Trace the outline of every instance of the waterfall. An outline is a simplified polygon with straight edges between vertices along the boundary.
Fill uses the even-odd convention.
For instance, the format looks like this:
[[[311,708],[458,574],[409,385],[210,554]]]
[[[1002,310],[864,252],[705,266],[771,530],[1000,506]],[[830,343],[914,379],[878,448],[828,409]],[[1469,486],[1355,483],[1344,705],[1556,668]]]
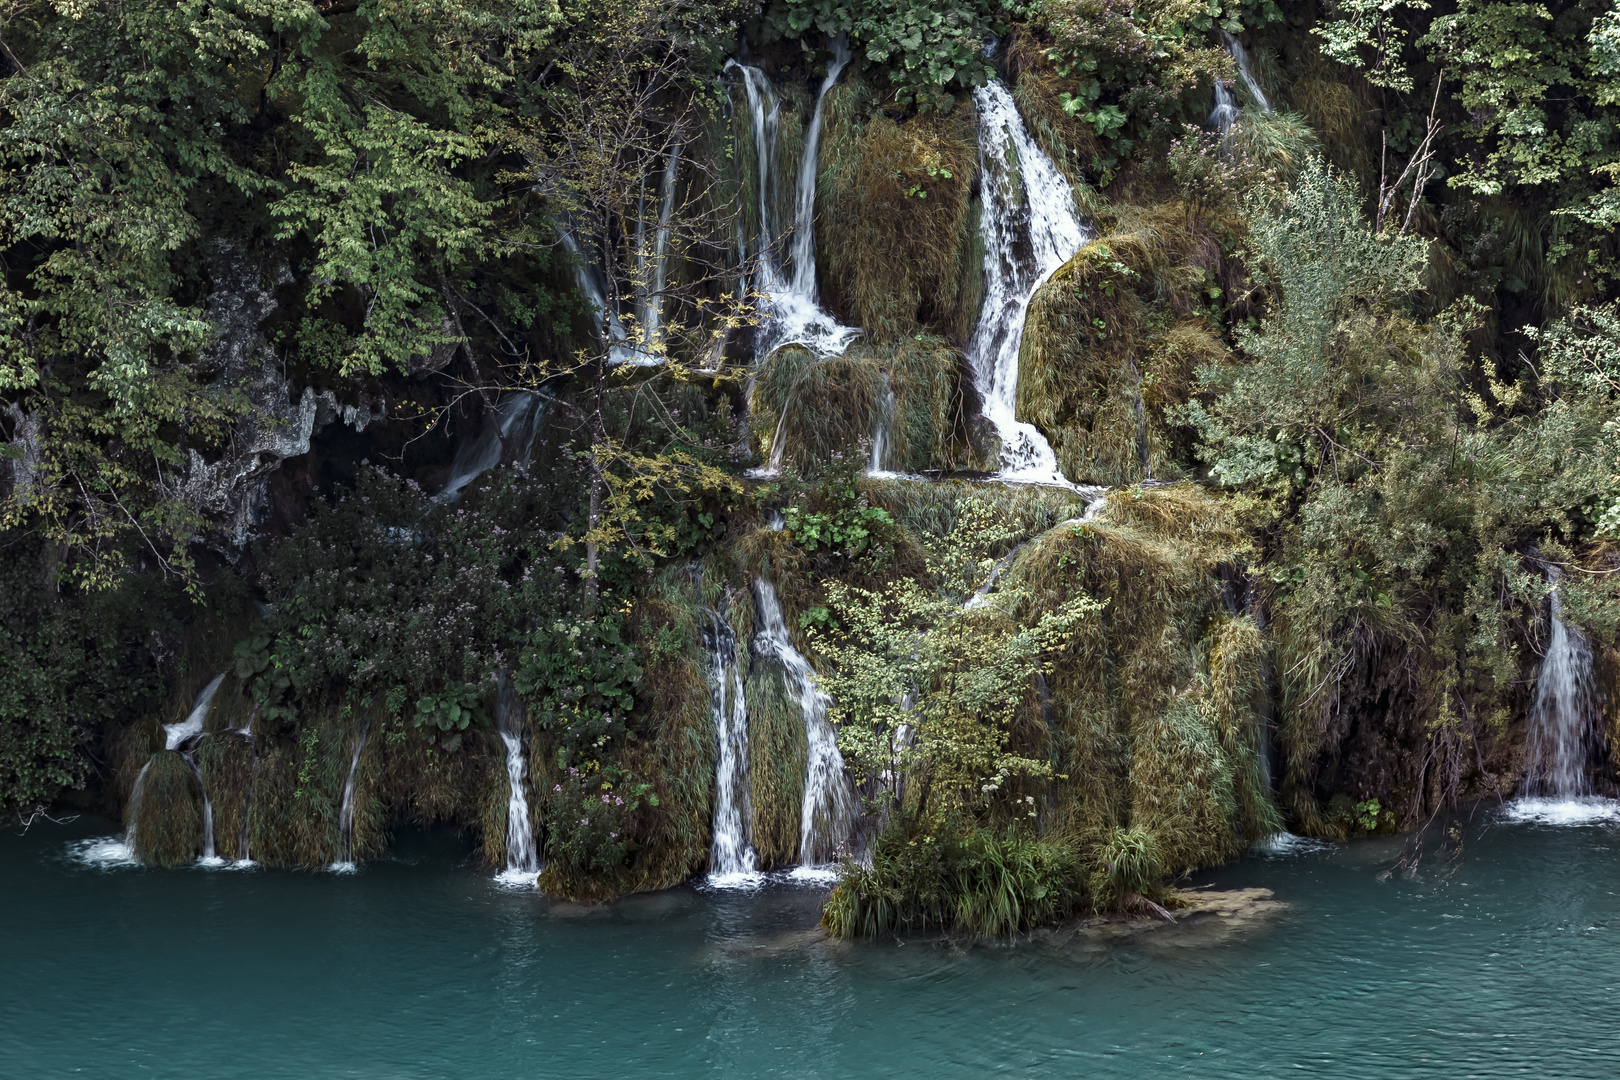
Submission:
[[[206,685],[195,700],[193,708],[184,720],[173,724],[163,725],[166,735],[166,749],[174,750],[180,748],[182,744],[203,732],[204,724],[213,700],[226,675],[222,672]]]
[[[709,624],[705,637],[709,650],[712,709],[716,735],[716,799],[713,820],[709,884],[718,887],[743,887],[757,884],[756,857],[748,836],[752,813],[749,777],[748,719],[743,680],[736,659],[737,638],[728,621],[717,612],[708,611]]]
[[[753,289],[762,296],[762,323],[757,330],[756,359],[762,359],[780,345],[798,343],[823,356],[841,354],[860,329],[841,325],[820,307],[815,276],[814,231],[814,201],[820,133],[825,97],[851,59],[847,38],[841,34],[830,44],[833,52],[806,131],[804,150],[794,182],[795,217],[791,230],[788,267],[781,266],[780,234],[771,211],[773,184],[781,182],[771,167],[776,157],[780,100],[764,71],[729,59],[725,68],[739,70],[748,106],[758,174],[759,220]]]
[[[1259,108],[1262,114],[1268,114],[1272,111],[1268,101],[1252,72],[1247,54],[1242,44],[1231,34],[1223,30],[1220,33],[1224,49],[1233,57],[1240,80],[1243,84],[1251,104]],[[1242,115],[1242,109],[1238,104],[1233,93],[1233,86],[1220,79],[1215,79],[1215,105],[1208,119],[1208,123],[1224,136]]]
[[[340,859],[328,868],[334,872],[351,873],[357,869],[354,856],[353,829],[355,792],[358,767],[367,736],[367,729],[362,727],[352,758],[343,793],[339,817],[340,839]]]
[[[1015,414],[1020,349],[1027,308],[1037,288],[1078,251],[1089,235],[1079,219],[1069,183],[1031,138],[1005,85],[995,81],[974,91],[979,121],[985,296],[980,318],[967,347],[967,359],[983,399],[983,411],[1001,440],[1001,480],[1071,486],[1059,469],[1052,447],[1033,425],[1017,421]]]
[[[896,397],[891,379],[886,377],[884,400],[879,414],[878,421],[872,440],[867,471],[870,476],[888,477],[896,475],[885,468],[889,454],[889,442],[896,409]]]
[[[498,691],[498,729],[506,751],[506,764],[509,786],[509,797],[507,811],[506,856],[505,870],[496,878],[504,884],[532,886],[536,884],[540,868],[538,849],[532,826],[527,790],[526,763],[522,740],[522,707],[508,678],[502,676]]]
[[[1592,671],[1592,655],[1585,637],[1562,620],[1556,573],[1549,575],[1553,587],[1549,595],[1549,638],[1536,685],[1536,694],[1528,725],[1526,789],[1530,794],[1551,800],[1570,801],[1591,795],[1591,786],[1587,771],[1598,714]]]
[[[829,701],[817,685],[815,674],[807,660],[792,646],[777,595],[768,579],[755,578],[759,626],[754,643],[759,654],[773,656],[782,664],[789,684],[797,694],[805,723],[807,751],[807,769],[801,810],[800,865],[795,876],[824,877],[832,872],[822,868],[836,856],[849,835],[856,813],[853,790],[845,773],[843,760],[837,746],[835,730],[826,715]]]
[[[504,446],[513,447],[513,464],[527,468],[545,409],[545,399],[540,393],[521,391],[509,395],[495,415],[486,418],[478,436],[461,444],[454,458],[449,479],[439,497],[451,501],[457,499],[468,484],[482,473],[500,463]]]

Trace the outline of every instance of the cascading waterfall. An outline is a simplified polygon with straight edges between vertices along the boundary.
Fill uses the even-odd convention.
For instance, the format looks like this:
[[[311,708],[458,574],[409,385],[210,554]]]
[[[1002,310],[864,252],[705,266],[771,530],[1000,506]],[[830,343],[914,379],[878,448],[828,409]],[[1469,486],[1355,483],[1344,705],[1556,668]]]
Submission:
[[[1526,791],[1530,796],[1552,801],[1566,802],[1589,797],[1592,792],[1588,769],[1598,717],[1592,671],[1592,654],[1585,637],[1562,620],[1556,572],[1548,575],[1553,587],[1549,595],[1549,638],[1536,685],[1536,696],[1528,724]]]
[[[737,663],[737,639],[728,621],[715,611],[710,611],[706,637],[709,648],[712,706],[716,735],[716,800],[713,818],[709,884],[718,887],[751,886],[761,879],[756,870],[756,856],[748,835],[752,813],[748,766],[748,721],[743,679]]]
[[[811,665],[791,644],[780,603],[771,582],[762,577],[755,579],[758,621],[755,644],[758,653],[774,657],[782,664],[789,684],[797,694],[805,723],[807,750],[807,769],[801,810],[800,865],[795,876],[824,877],[834,872],[826,867],[849,836],[856,814],[855,799],[836,740],[836,732],[827,715],[829,700],[819,688]]]
[[[1221,34],[1224,49],[1233,57],[1238,74],[1251,103],[1260,109],[1262,115],[1272,112],[1269,103],[1251,69],[1246,51],[1241,43],[1231,34],[1222,29]],[[1217,78],[1214,85],[1215,105],[1208,119],[1208,123],[1224,136],[1241,117],[1243,110],[1238,104],[1231,85]]]
[[[670,146],[661,175],[658,197],[660,210],[651,245],[646,242],[647,221],[645,193],[639,201],[631,253],[640,290],[632,325],[627,328],[619,310],[610,303],[596,241],[578,236],[573,229],[565,226],[558,231],[562,244],[575,258],[574,279],[597,315],[594,328],[598,337],[604,337],[610,363],[649,366],[663,362],[661,339],[663,292],[667,284],[669,242],[671,237],[682,144],[678,140]],[[653,265],[648,272],[649,256]]]
[[[356,868],[353,839],[354,806],[358,768],[368,733],[367,728],[362,728],[354,750],[343,793],[339,817],[340,839],[340,859],[329,868],[336,873],[354,872]]]
[[[179,751],[196,777],[201,796],[204,833],[202,863],[214,866],[223,862],[216,854],[211,801],[193,750],[183,749],[186,743],[201,736],[214,698],[226,675],[222,673],[208,683],[195,700],[193,708],[183,721],[163,726],[166,734],[166,749]],[[132,790],[131,813],[126,842],[133,853],[134,849],[135,826],[140,812],[139,791]],[[139,789],[145,775],[147,766],[144,765],[135,785]]]
[[[759,193],[759,233],[756,239],[754,290],[763,297],[762,325],[757,329],[756,359],[762,359],[779,346],[792,343],[804,345],[820,355],[840,355],[860,330],[840,324],[820,306],[816,282],[814,244],[814,201],[820,133],[825,97],[851,59],[847,38],[841,34],[830,44],[833,52],[806,131],[804,150],[794,182],[795,213],[786,268],[781,264],[780,235],[772,212],[774,184],[781,182],[772,166],[776,157],[780,100],[768,76],[760,69],[729,60],[725,68],[739,70],[748,105],[757,166]]]
[[[195,700],[193,708],[184,720],[163,726],[166,733],[166,749],[177,750],[187,741],[203,732],[205,722],[213,700],[225,677],[223,672],[206,685]]]
[[[967,348],[967,358],[983,399],[983,411],[1002,442],[999,480],[1071,486],[1060,470],[1050,444],[1034,425],[1017,421],[1015,413],[1020,349],[1027,309],[1036,290],[1077,252],[1089,236],[1077,213],[1071,186],[1029,134],[1007,88],[997,80],[974,91],[979,121],[985,296],[980,318]]]
[[[496,879],[506,884],[536,885],[540,867],[538,848],[532,826],[528,797],[527,768],[522,739],[522,706],[508,678],[502,677],[498,691],[498,729],[506,751],[506,764],[509,786],[509,798],[507,810],[506,855],[505,869]]]
[[[441,499],[453,500],[458,498],[466,486],[479,475],[500,463],[504,446],[512,447],[514,464],[526,468],[545,412],[546,399],[540,393],[520,391],[509,395],[495,415],[486,418],[478,436],[460,446],[453,461],[449,479],[440,495]]]
[[[892,381],[886,377],[884,398],[872,440],[867,471],[869,475],[882,478],[897,476],[886,467],[889,455],[889,444],[897,403]]]

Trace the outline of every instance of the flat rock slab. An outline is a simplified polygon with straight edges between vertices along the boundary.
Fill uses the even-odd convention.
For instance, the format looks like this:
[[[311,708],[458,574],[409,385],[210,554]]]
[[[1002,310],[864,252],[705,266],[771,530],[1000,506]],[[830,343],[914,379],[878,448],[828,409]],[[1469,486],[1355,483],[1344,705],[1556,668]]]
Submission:
[[[1179,894],[1184,906],[1172,912],[1176,921],[1172,923],[1156,918],[1120,915],[1083,919],[1064,924],[1049,931],[1053,935],[1101,945],[1136,943],[1147,945],[1193,946],[1217,942],[1237,933],[1267,924],[1287,910],[1288,904],[1274,899],[1273,891],[1262,887],[1220,891],[1212,890],[1189,891]]]

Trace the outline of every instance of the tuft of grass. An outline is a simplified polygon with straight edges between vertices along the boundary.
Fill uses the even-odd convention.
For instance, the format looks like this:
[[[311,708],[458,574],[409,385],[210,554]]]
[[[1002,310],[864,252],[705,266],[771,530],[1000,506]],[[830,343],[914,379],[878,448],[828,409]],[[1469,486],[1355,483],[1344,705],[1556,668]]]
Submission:
[[[863,78],[853,78],[830,91],[825,102],[817,194],[818,265],[826,301],[878,342],[894,341],[928,327],[942,330],[958,341],[965,341],[976,319],[980,288],[971,269],[983,266],[971,201],[978,166],[976,134],[969,109],[925,113],[897,120],[882,111]]]
[[[178,751],[160,750],[152,755],[144,767],[126,810],[126,824],[133,825],[133,846],[136,857],[148,865],[172,867],[191,861],[202,853],[204,834],[201,794],[193,768]]]

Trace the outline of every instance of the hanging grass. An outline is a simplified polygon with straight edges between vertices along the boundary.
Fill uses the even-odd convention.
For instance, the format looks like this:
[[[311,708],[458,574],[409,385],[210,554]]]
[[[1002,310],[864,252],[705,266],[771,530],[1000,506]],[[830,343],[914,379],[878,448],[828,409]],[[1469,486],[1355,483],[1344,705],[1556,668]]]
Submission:
[[[781,665],[774,660],[754,656],[744,687],[749,711],[749,770],[752,787],[752,838],[760,869],[797,863],[807,756],[804,716],[797,695],[788,689]]]
[[[191,766],[178,751],[161,750],[151,755],[128,804],[126,823],[133,827],[133,846],[136,857],[148,865],[173,868],[201,856],[204,837],[201,792]]]
[[[776,349],[761,367],[753,386],[752,413],[762,455],[769,457],[778,439],[783,442],[783,463],[811,471],[826,466],[837,454],[852,455],[864,460],[881,422],[888,420],[888,450],[882,467],[895,471],[918,472],[964,468],[976,463],[968,439],[961,375],[963,362],[960,352],[938,337],[920,334],[889,344],[857,341],[840,357],[819,357],[801,346],[791,345]]]
[[[1051,829],[1083,850],[1098,850],[1116,828],[1142,828],[1152,835],[1168,873],[1226,860],[1274,824],[1258,762],[1259,635],[1252,624],[1227,616],[1219,573],[1236,558],[1244,540],[1222,502],[1189,483],[1151,489],[1115,489],[1098,520],[1060,525],[1028,544],[1008,572],[1009,580],[1030,590],[1032,608],[1020,617],[1027,621],[1077,590],[1106,602],[1101,618],[1081,624],[1047,675],[1056,771],[1068,778],[1052,785]]]
[[[879,343],[910,335],[925,327],[937,328],[958,342],[965,341],[977,316],[982,283],[969,269],[983,264],[971,202],[978,163],[972,109],[931,112],[896,121],[879,108],[867,83],[858,77],[832,89],[825,100],[817,195],[818,267],[827,303]]]
[[[240,850],[251,796],[255,770],[255,749],[253,741],[235,730],[213,734],[201,741],[196,752],[197,761],[212,807],[216,855],[239,860],[247,854]]]
[[[1151,475],[1174,480],[1190,457],[1191,434],[1166,420],[1167,411],[1189,400],[1198,368],[1225,361],[1227,353],[1205,312],[1221,268],[1220,244],[1211,226],[1178,202],[1110,213],[1106,228],[1037,291],[1030,305],[1021,348],[1017,415],[1041,428],[1051,442],[1066,475],[1082,483],[1129,484]]]

